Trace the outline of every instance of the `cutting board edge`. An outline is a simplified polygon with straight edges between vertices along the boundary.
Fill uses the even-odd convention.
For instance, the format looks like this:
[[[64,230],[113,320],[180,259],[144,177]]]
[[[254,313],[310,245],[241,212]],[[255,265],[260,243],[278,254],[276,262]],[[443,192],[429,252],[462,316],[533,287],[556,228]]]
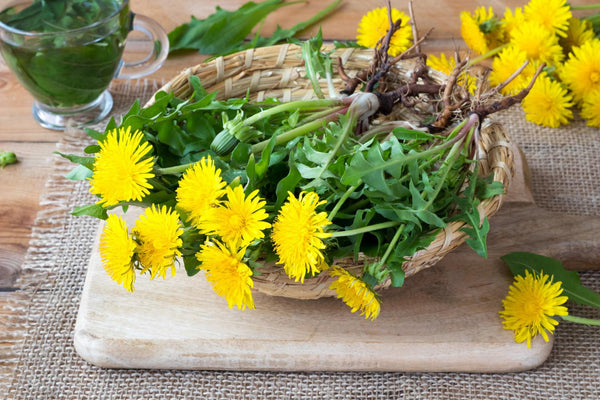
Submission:
[[[78,319],[73,338],[75,348],[80,357],[89,363],[102,368],[133,369],[221,370],[252,371],[324,371],[415,372],[449,372],[494,373],[517,372],[533,369],[544,363],[550,355],[553,345],[552,336],[549,342],[544,342],[540,336],[534,340],[530,349],[523,352],[513,350],[526,344],[507,343],[500,340],[496,343],[447,342],[434,344],[430,343],[400,341],[396,343],[380,342],[359,343],[348,351],[342,351],[348,344],[337,344],[332,342],[279,340],[267,343],[245,339],[244,344],[250,350],[244,351],[239,349],[239,345],[227,339],[219,340],[211,339],[174,345],[169,338],[156,341],[101,337],[90,331],[83,320]],[[384,359],[373,359],[372,354],[390,354]]]

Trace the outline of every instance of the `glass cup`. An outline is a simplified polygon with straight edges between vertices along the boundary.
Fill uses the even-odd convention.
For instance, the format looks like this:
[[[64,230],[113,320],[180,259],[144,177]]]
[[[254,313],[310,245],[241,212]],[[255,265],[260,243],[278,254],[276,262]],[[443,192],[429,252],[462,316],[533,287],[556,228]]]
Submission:
[[[0,10],[0,52],[8,66],[35,99],[32,110],[34,118],[44,127],[63,131],[67,125],[81,126],[98,122],[105,118],[112,108],[113,100],[107,88],[113,78],[138,78],[156,71],[167,57],[169,45],[165,31],[157,22],[145,16],[131,13],[128,0],[20,0]],[[122,57],[127,35],[133,30],[143,32],[154,44],[150,54],[141,60],[133,62],[123,62]]]

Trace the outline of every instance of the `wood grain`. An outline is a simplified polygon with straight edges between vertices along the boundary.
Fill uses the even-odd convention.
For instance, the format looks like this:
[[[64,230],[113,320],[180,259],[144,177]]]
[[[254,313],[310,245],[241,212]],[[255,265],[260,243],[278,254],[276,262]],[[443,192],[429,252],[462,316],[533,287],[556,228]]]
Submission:
[[[486,0],[482,1],[464,0],[419,0],[413,2],[414,15],[422,33],[434,28],[432,39],[451,39],[460,44],[460,11],[466,11],[473,12],[477,6],[493,7],[496,12],[502,15],[506,7],[513,8],[524,4],[523,0]],[[375,8],[384,7],[386,2],[382,0],[349,1],[345,0],[334,13],[323,19],[320,23],[324,36],[330,39],[353,39],[356,34],[358,23],[363,15]],[[183,2],[179,7],[174,7],[168,2],[158,2],[151,0],[132,0],[132,9],[137,12],[150,15],[162,15],[161,24],[167,29],[171,29],[183,22],[189,22],[191,14],[200,17],[214,12],[216,2],[210,1]],[[275,12],[267,17],[262,28],[262,32],[267,35],[273,32],[278,24],[284,28],[289,28],[295,24],[310,18],[317,12],[333,2],[333,0],[308,0],[299,4],[287,6]],[[235,10],[247,1],[245,0],[230,0],[226,2],[220,2],[220,6],[226,10]],[[408,14],[408,1],[391,1],[394,7]],[[300,37],[307,37],[317,33],[320,26],[316,25],[301,33]]]

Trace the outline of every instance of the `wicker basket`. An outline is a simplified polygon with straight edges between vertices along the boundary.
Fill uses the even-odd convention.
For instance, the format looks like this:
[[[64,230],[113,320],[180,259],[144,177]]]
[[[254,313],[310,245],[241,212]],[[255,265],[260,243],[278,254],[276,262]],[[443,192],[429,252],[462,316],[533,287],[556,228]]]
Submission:
[[[245,97],[248,92],[252,99],[278,98],[283,102],[304,99],[316,98],[309,82],[305,77],[301,52],[298,46],[288,44],[249,50],[223,57],[185,69],[160,89],[181,98],[189,97],[193,91],[187,78],[191,75],[197,75],[205,89],[210,92],[217,91],[220,99]],[[313,299],[336,295],[329,287],[333,280],[326,272],[300,283],[289,279],[280,265],[261,269],[261,275],[253,277],[255,289],[269,295],[303,299]],[[481,132],[479,172],[486,176],[493,172],[495,181],[501,181],[507,189],[514,171],[513,156],[509,140],[501,126],[487,120]],[[434,265],[448,253],[464,242],[466,235],[460,230],[465,224],[461,222],[451,222],[436,237],[428,247],[416,253],[402,265],[407,277]],[[339,56],[346,71],[350,76],[368,66],[373,54],[373,50],[357,49],[342,49],[333,54],[333,59]],[[480,215],[490,217],[499,209],[503,196],[499,195],[482,201],[479,207]],[[364,263],[349,260],[336,260],[336,264],[357,273],[362,269]],[[412,71],[414,64],[410,61],[402,61],[397,64],[395,73],[402,74]],[[432,71],[432,78],[441,83],[446,79],[445,75]],[[341,90],[345,83],[334,75],[334,85]],[[411,115],[401,115],[402,120],[411,120]],[[326,83],[322,81],[322,90],[327,93]],[[151,99],[147,106],[153,103]]]

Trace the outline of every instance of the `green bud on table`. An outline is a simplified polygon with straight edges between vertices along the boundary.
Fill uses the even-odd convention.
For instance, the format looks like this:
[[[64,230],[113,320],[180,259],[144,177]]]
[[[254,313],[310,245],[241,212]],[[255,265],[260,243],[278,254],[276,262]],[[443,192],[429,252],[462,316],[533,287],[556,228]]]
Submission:
[[[18,161],[16,156],[15,153],[6,151],[0,151],[0,167],[3,168],[7,165],[16,163]]]

